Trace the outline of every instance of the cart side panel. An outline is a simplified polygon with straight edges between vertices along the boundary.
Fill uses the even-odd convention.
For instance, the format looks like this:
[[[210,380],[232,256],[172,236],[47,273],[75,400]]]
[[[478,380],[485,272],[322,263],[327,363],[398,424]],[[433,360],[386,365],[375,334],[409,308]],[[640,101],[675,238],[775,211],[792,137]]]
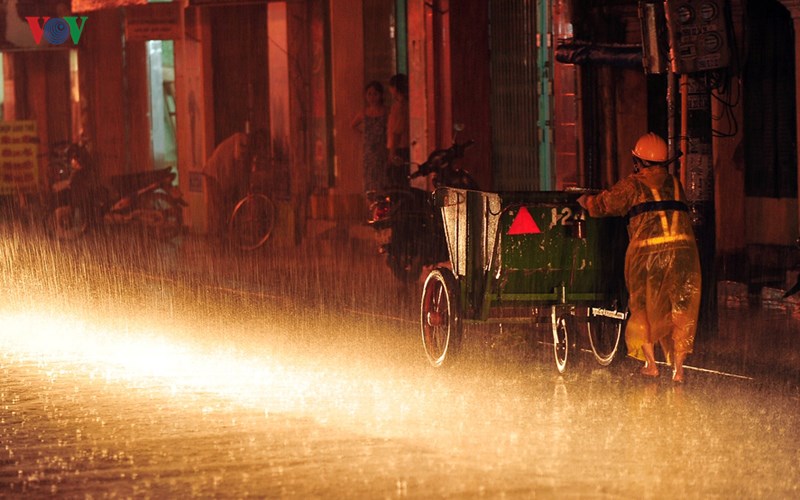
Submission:
[[[493,292],[509,300],[522,299],[533,294],[555,294],[563,284],[567,298],[605,294],[619,287],[619,256],[624,254],[624,245],[620,249],[616,243],[619,239],[619,220],[586,218],[575,197],[563,192],[537,192],[506,195],[503,200],[505,210],[499,224],[500,252],[495,267]],[[520,226],[513,226],[518,218],[526,218],[528,213],[533,222],[524,233],[518,234]]]
[[[594,301],[604,295],[613,294],[623,287],[622,272],[626,241],[619,237],[625,234],[621,219],[589,219],[577,202],[577,194],[565,192],[512,192],[492,193],[450,188],[439,188],[433,197],[441,211],[452,267],[459,280],[465,317],[484,317],[496,302],[543,302],[561,300],[570,301]],[[566,296],[558,295],[563,290]]]
[[[440,208],[450,261],[454,273],[459,277],[466,275],[467,265],[467,199],[466,190],[450,188],[439,188],[434,193],[434,200],[435,206]]]
[[[439,188],[434,194],[436,206],[440,208],[452,267],[457,276],[471,280],[476,276],[481,276],[489,267],[492,259],[502,201],[497,193],[451,188]]]

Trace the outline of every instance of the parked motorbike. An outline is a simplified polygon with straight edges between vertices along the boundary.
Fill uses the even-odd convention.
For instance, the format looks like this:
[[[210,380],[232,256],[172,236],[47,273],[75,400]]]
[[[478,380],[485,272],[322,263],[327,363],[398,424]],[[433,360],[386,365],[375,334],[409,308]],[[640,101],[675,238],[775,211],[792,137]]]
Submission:
[[[178,187],[173,185],[176,175],[170,168],[111,176],[111,190],[101,184],[92,160],[85,145],[78,143],[67,145],[62,161],[54,163],[53,174],[56,180],[52,185],[53,205],[50,225],[55,236],[59,239],[73,239],[82,235],[89,229],[103,225],[114,226],[124,225],[138,227],[151,237],[162,239],[172,239],[182,231],[182,207],[187,205]]]
[[[379,242],[379,252],[385,254],[387,264],[394,276],[403,282],[411,282],[419,277],[423,267],[433,265],[448,260],[448,253],[440,211],[434,206],[432,193],[409,186],[405,186],[370,194],[370,218],[367,222],[377,231]],[[455,140],[448,149],[438,149],[431,152],[426,161],[418,166],[418,170],[409,176],[410,180],[419,177],[432,175],[433,188],[446,187],[477,189],[477,184],[468,172],[458,167],[457,160],[463,158],[465,150],[472,145],[473,140],[459,145]]]

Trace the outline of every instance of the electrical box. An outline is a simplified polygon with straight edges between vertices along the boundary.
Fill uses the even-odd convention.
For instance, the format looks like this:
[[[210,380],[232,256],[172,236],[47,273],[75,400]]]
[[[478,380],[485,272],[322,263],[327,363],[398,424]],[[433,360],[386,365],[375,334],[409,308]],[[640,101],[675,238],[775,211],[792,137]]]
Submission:
[[[731,56],[726,9],[726,0],[666,0],[666,13],[673,73],[683,74],[725,68],[730,64]]]

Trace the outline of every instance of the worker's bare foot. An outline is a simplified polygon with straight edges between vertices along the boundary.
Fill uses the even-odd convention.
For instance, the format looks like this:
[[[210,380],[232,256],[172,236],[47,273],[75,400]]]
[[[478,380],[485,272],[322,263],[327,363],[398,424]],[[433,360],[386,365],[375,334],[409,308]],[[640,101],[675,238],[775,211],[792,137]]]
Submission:
[[[654,378],[659,376],[659,371],[657,365],[653,363],[645,362],[644,366],[640,370],[640,374],[646,377]]]
[[[673,364],[672,379],[675,383],[682,383],[685,381],[684,374],[684,369],[683,365],[686,355],[685,353],[679,353],[675,355],[675,359]]]

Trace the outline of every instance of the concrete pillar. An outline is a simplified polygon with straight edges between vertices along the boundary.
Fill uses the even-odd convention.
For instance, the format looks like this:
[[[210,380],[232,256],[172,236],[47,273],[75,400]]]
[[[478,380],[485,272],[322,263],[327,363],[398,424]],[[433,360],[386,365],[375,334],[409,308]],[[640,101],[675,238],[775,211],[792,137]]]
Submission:
[[[360,135],[350,127],[352,119],[364,107],[364,77],[362,19],[362,0],[330,0],[331,46],[331,74],[333,107],[334,149],[334,188],[337,193],[344,194],[360,193],[362,189],[362,166]]]
[[[433,55],[429,54],[428,33],[430,29],[432,15],[429,4],[426,0],[407,0],[408,51],[409,111],[411,162],[421,162],[425,160],[429,152],[435,145],[435,128],[432,105],[429,101],[430,94],[428,86],[432,79],[428,78],[428,72],[432,63],[427,62]],[[421,184],[421,179],[416,182]],[[424,188],[424,185],[416,185]]]
[[[120,9],[95,11],[91,15],[92,29],[84,30],[79,47],[79,64],[81,95],[86,102],[84,122],[87,128],[86,132],[91,141],[92,151],[99,166],[101,175],[105,180],[112,175],[124,172],[127,161],[126,154],[125,111],[122,97],[125,91],[123,69],[122,16]]]
[[[797,104],[797,97],[800,96],[800,0],[779,0],[789,11],[793,21],[795,36],[795,87],[797,135],[797,139],[796,143],[800,145],[800,105]],[[800,220],[800,165],[798,171],[798,220]],[[800,158],[800,152],[798,152],[798,158]],[[800,227],[798,227],[798,233],[800,233]]]
[[[184,9],[181,18],[183,38],[175,41],[176,93],[178,168],[178,178],[180,187],[189,205],[184,213],[184,222],[193,233],[205,234],[208,230],[208,204],[206,183],[201,171],[214,146],[213,115],[213,106],[209,105],[212,84],[211,79],[210,54],[208,43],[208,24],[201,21],[206,9],[192,9],[191,15],[187,16],[188,11]]]
[[[491,108],[489,34],[489,1],[477,2],[450,1],[450,31],[452,108],[451,112],[452,122],[464,125],[464,131],[459,135],[459,140],[475,140],[475,145],[471,147],[461,162],[462,167],[471,173],[481,188],[489,190],[492,186],[491,137]]]
[[[295,63],[289,65],[288,77],[289,89],[290,156],[291,162],[291,197],[294,225],[294,242],[299,243],[304,236],[312,185],[313,187],[309,145],[310,135],[311,103],[310,80],[310,32],[309,28],[311,17],[310,7],[306,2],[298,3],[288,2],[286,6],[287,50],[289,60]]]

